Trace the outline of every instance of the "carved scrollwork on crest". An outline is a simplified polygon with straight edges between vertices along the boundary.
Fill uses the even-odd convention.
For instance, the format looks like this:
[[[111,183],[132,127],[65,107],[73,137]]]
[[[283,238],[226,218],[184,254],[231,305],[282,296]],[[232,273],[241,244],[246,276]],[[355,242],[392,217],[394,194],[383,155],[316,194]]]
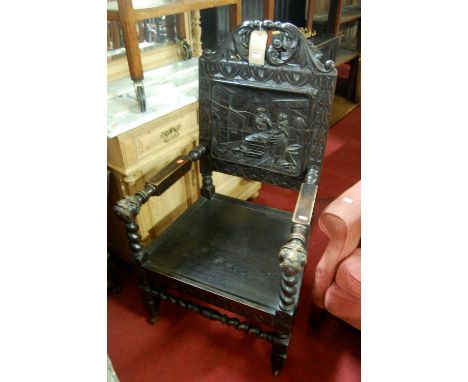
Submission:
[[[311,65],[320,72],[326,73],[331,72],[334,68],[334,63],[330,59],[323,64],[320,60],[323,54],[309,41],[304,36],[297,27],[290,23],[274,22],[269,20],[263,21],[255,20],[257,21],[245,21],[227,37],[217,51],[205,50],[202,57],[209,61],[215,61],[223,58],[226,60],[238,60],[248,62],[249,45],[251,33],[255,30],[279,31],[279,34],[273,40],[272,44],[268,46],[265,56],[266,62],[272,66],[281,66],[289,63],[298,65],[302,68],[306,66],[311,67]]]

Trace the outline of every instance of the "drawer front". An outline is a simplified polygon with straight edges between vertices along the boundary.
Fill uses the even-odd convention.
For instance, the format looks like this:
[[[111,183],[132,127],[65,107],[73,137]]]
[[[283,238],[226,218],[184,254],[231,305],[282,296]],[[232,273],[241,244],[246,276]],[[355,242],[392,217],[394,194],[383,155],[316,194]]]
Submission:
[[[195,103],[173,113],[149,122],[115,138],[112,146],[119,146],[114,150],[108,150],[108,160],[110,165],[121,170],[125,170],[125,173],[133,172],[137,166],[144,162],[151,161],[151,157],[163,151],[166,151],[178,144],[178,142],[188,139],[195,139],[198,135],[198,103]],[[114,151],[120,155],[113,155]]]
[[[136,153],[137,151],[137,160],[141,160],[148,155],[152,155],[174,144],[174,141],[189,136],[198,131],[197,116],[196,111],[191,111],[190,113],[175,119],[165,121],[164,123],[160,123],[153,129],[149,129],[136,134],[134,138]]]

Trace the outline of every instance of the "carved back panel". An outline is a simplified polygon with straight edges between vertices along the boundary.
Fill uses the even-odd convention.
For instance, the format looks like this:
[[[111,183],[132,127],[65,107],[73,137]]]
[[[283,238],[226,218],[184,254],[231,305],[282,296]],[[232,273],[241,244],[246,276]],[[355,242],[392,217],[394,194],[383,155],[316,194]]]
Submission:
[[[328,129],[328,122],[332,104],[337,74],[332,61],[327,61],[324,65],[320,60],[321,52],[307,40],[293,24],[268,21],[246,21],[229,34],[215,52],[206,49],[199,61],[200,142],[209,148],[210,159],[202,163],[202,172],[206,173],[212,170],[285,187],[298,189],[308,168],[315,166],[321,167]],[[248,63],[248,49],[251,32],[259,29],[278,31],[265,54],[265,65],[260,66]]]

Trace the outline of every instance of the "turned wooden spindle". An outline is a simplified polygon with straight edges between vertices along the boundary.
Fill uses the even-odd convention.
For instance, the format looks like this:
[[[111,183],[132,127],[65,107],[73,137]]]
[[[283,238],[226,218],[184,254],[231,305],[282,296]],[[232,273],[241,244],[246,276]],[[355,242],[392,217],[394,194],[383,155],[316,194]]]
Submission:
[[[200,14],[200,10],[190,11],[191,20],[192,34],[192,45],[193,57],[197,57],[201,56],[202,52],[201,33],[202,35],[201,27]]]
[[[152,294],[155,298],[164,300],[187,309],[188,309],[214,321],[217,321],[228,326],[231,326],[236,329],[247,332],[249,334],[253,334],[258,337],[274,343],[278,340],[277,333],[263,331],[259,326],[254,326],[247,322],[243,322],[236,318],[230,317],[211,308],[205,307],[178,297],[173,296],[156,288],[152,290]]]
[[[124,221],[127,236],[129,241],[129,245],[132,251],[132,260],[139,262],[142,260],[143,254],[143,246],[141,243],[141,237],[139,233],[139,227],[136,221],[136,217],[138,214],[142,205],[147,201],[149,196],[143,191],[134,196],[129,196],[117,202],[114,210],[120,220]]]

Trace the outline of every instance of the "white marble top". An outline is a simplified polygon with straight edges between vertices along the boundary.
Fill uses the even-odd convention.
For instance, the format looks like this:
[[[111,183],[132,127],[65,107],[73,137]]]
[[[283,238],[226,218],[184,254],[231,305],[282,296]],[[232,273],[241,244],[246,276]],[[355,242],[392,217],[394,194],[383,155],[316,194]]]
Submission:
[[[107,137],[112,138],[139,126],[190,104],[198,100],[198,58],[187,60],[168,65],[145,72],[143,81],[145,89],[146,101],[146,112],[141,112],[136,97],[133,82],[130,78],[126,78],[108,83],[107,90]]]

